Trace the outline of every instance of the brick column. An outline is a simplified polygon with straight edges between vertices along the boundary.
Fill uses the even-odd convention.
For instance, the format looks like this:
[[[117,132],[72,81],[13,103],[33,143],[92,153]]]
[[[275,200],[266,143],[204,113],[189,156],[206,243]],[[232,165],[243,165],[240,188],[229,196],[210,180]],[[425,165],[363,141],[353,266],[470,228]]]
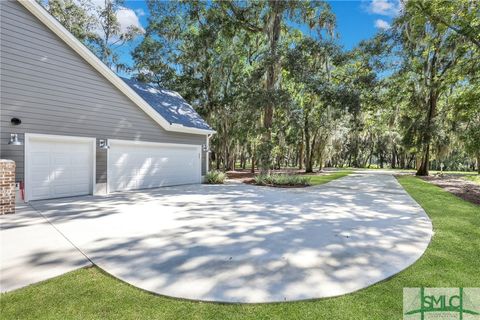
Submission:
[[[16,194],[15,185],[15,162],[11,160],[0,159],[0,215],[15,213],[15,192]]]

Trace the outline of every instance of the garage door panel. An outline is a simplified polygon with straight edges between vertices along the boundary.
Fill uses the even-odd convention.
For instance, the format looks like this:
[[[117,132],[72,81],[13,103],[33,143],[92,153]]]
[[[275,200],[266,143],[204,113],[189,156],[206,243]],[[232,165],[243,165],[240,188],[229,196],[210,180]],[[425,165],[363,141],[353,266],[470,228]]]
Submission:
[[[49,152],[31,152],[31,156],[32,156],[31,160],[32,162],[32,166],[48,166],[50,162]]]
[[[43,170],[36,170],[32,172],[30,176],[31,181],[35,183],[41,183],[43,182],[48,183],[50,180],[52,175],[53,177],[54,175],[47,171]]]
[[[54,165],[67,165],[67,166],[71,164],[71,155],[67,153],[53,153],[52,156],[52,160]]]
[[[46,137],[42,136],[30,136],[28,145],[26,166],[28,171],[26,182],[28,200],[36,200],[90,194],[93,188],[93,178],[94,140],[79,140],[74,138],[51,136]]]
[[[90,179],[90,173],[88,169],[89,168],[76,168],[78,169],[70,172],[72,180],[73,179],[74,179],[80,183],[89,183]]]
[[[109,151],[109,158],[108,181],[110,191],[131,190],[137,189],[152,188],[173,185],[196,183],[200,182],[200,168],[199,148],[195,146],[183,146],[163,144],[144,144],[140,143],[134,145],[126,143],[116,142],[111,144],[111,148]]]
[[[51,189],[47,186],[45,187],[37,187],[32,189],[31,196],[32,199],[44,199],[49,198],[50,190]]]

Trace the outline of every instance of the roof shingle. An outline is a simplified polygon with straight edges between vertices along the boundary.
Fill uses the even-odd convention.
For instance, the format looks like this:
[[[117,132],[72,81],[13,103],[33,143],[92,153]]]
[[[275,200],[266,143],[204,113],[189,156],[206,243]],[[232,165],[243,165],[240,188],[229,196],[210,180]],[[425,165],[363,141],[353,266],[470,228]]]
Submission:
[[[128,85],[165,119],[172,124],[179,124],[187,127],[210,130],[212,129],[200,115],[195,111],[193,107],[184,100],[177,92],[160,88],[131,79],[121,78]]]

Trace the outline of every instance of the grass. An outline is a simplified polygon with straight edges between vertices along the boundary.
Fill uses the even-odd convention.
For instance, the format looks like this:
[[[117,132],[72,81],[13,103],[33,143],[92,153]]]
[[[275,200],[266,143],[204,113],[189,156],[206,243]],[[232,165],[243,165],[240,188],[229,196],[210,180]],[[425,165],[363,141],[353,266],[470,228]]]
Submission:
[[[363,170],[373,170],[390,171],[407,172],[411,173],[415,173],[417,169],[406,169],[394,168],[396,169],[389,168],[385,168],[373,167],[369,168],[365,167],[365,168],[344,167],[342,167],[346,169]],[[429,170],[429,174],[432,175],[440,174],[441,173],[445,174],[460,175],[476,175],[479,174],[475,171],[460,171],[446,170],[442,171],[438,170]]]
[[[331,181],[337,179],[344,177],[352,173],[352,171],[350,170],[341,170],[337,171],[334,171],[328,174],[324,175],[304,175],[304,177],[308,177],[310,178],[309,183],[311,185],[318,185],[326,183]]]
[[[300,302],[246,305],[193,302],[154,295],[135,288],[111,277],[96,268],[81,269],[56,278],[2,295],[0,301],[2,319],[201,319],[377,319],[402,319],[402,291],[404,287],[480,287],[480,207],[464,201],[432,184],[411,176],[404,176],[399,178],[400,183],[426,211],[433,222],[435,234],[425,254],[412,266],[391,278],[357,292],[339,297]]]
[[[480,184],[480,175],[476,174],[478,175],[472,175],[464,176],[463,179],[468,180],[474,182],[478,184]]]
[[[473,171],[444,171],[434,170],[430,170],[429,173],[431,175],[439,174],[444,173],[442,174],[460,175],[467,175],[465,176],[477,175],[477,172]]]

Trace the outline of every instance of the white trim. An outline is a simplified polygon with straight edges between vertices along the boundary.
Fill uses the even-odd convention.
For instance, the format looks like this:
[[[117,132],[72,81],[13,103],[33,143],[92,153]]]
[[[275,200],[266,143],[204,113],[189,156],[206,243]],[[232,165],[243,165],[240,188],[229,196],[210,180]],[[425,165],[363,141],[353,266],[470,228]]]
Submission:
[[[206,149],[207,149],[205,157],[206,165],[206,174],[208,174],[209,170],[210,153],[209,148],[210,148],[210,144],[209,139],[210,141],[211,134],[207,134],[206,137]]]
[[[90,142],[92,149],[92,166],[91,195],[95,194],[96,188],[96,138],[86,137],[55,135],[45,134],[25,133],[24,136],[25,145],[24,154],[24,182],[25,202],[29,202],[30,188],[30,173],[29,162],[30,160],[28,156],[29,154],[28,150],[30,146],[30,139],[39,139],[55,141],[67,141]]]
[[[107,150],[106,151],[107,155],[106,153],[106,184],[105,189],[107,196],[110,192],[109,181],[109,168],[110,150],[110,141],[108,138],[107,143],[108,147],[109,146]]]
[[[187,147],[188,148],[193,148],[197,150],[198,155],[200,159],[199,166],[197,170],[199,183],[202,183],[202,146],[200,145],[191,144],[169,143],[165,143],[144,141],[126,140],[112,139],[108,139],[110,149],[107,150],[109,151],[115,144],[120,145],[134,145],[143,146],[160,147],[183,148]],[[111,188],[110,185],[110,167],[109,156],[107,152],[107,193],[110,193]]]
[[[216,133],[214,130],[202,129],[187,127],[179,125],[171,124],[165,119],[130,87],[99,59],[85,46],[66,29],[39,4],[34,0],[17,0],[21,4],[67,44],[115,86],[162,127],[168,131],[196,134]]]
[[[111,147],[113,142],[113,144],[117,144],[142,145],[158,146],[175,147],[192,147],[199,148],[201,151],[201,145],[195,144],[170,143],[156,142],[147,141],[131,140],[109,139],[108,139],[110,147]]]

